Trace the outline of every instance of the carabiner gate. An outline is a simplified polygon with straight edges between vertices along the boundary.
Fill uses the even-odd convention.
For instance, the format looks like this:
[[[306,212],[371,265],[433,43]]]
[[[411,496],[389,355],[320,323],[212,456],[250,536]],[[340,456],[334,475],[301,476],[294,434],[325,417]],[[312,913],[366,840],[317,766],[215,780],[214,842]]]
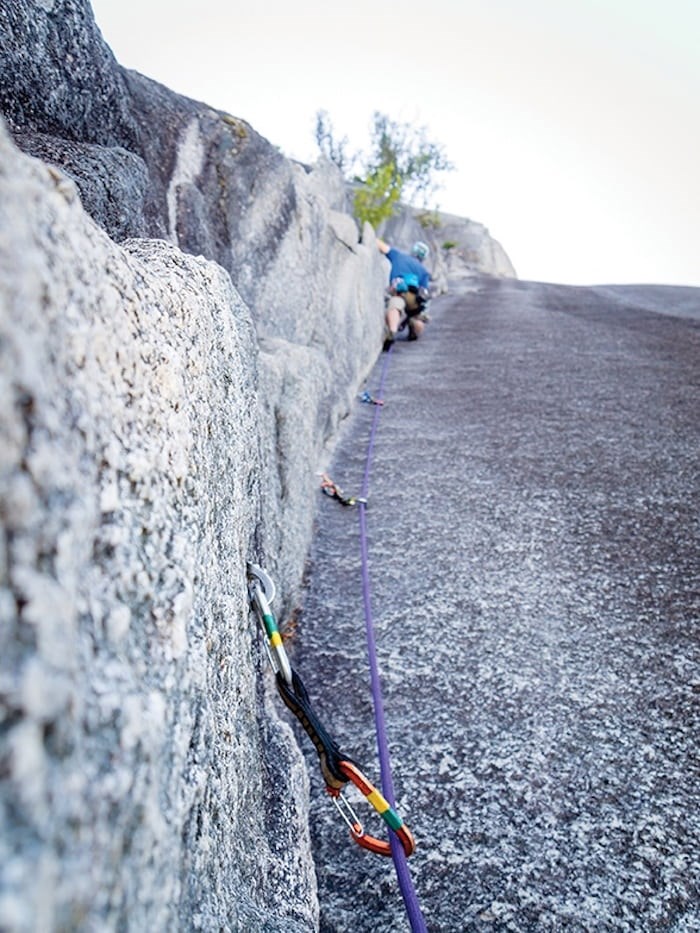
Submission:
[[[364,835],[364,830],[358,816],[350,803],[341,791],[330,793],[330,789],[327,789],[335,806],[344,822],[347,824],[354,838],[358,838]]]

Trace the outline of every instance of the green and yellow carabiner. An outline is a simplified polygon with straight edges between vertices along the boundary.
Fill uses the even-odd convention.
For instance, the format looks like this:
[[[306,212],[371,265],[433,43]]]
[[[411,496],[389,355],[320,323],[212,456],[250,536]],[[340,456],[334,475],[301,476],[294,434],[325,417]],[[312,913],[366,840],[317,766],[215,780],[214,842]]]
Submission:
[[[267,637],[266,645],[271,664],[275,672],[279,672],[288,684],[292,684],[292,670],[276,620],[271,608],[276,592],[274,583],[267,573],[256,564],[248,563],[248,572],[252,580],[250,591],[251,598],[256,608],[259,618]]]

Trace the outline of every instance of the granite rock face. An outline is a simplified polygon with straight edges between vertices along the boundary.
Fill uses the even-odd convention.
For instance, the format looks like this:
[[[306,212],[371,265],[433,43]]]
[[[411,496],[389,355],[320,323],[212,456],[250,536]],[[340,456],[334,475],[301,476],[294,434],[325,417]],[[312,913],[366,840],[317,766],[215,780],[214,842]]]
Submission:
[[[318,465],[381,343],[385,269],[368,228],[361,244],[354,221],[333,209],[340,187],[329,166],[310,171],[289,162],[249,126],[117,66],[84,2],[12,0],[0,8],[0,105],[15,143],[42,163],[21,155],[1,126],[0,224],[3,460],[0,468],[2,660],[2,858],[0,928],[14,930],[86,928],[288,930],[315,928],[318,911],[306,820],[307,778],[295,741],[279,710],[247,599],[246,560],[262,562],[277,579],[281,618],[296,606],[312,530]]]
[[[333,167],[324,162],[311,169],[291,162],[243,121],[181,96],[139,74],[120,67],[100,35],[87,0],[11,0],[0,9],[0,106],[16,144],[24,151],[50,163],[74,181],[86,212],[116,241],[135,236],[164,238],[188,253],[212,259],[229,272],[236,289],[250,310],[265,359],[291,407],[304,405],[314,444],[323,446],[338,425],[361,378],[372,363],[381,342],[385,264],[377,254],[371,229],[365,228],[361,243],[355,222],[341,210],[345,205],[342,181]],[[278,562],[296,589],[301,574],[303,547],[295,546],[290,569],[283,554]],[[282,413],[266,394],[268,427],[289,423],[295,415]],[[297,431],[292,440],[305,450]],[[297,506],[285,498],[287,512]]]
[[[315,884],[305,823],[306,774],[287,725],[278,721],[248,604],[245,561],[264,552],[265,529],[281,520],[266,481],[266,409],[286,406],[271,394],[260,404],[259,362],[250,314],[221,267],[157,240],[138,240],[119,248],[84,215],[72,182],[17,152],[4,133],[0,141],[0,377],[2,381],[0,493],[3,533],[0,540],[2,747],[0,926],[5,930],[66,929],[310,929],[316,923]],[[289,457],[299,457],[288,437],[281,441]]]
[[[288,344],[288,364],[307,373],[309,359],[322,360],[323,379],[312,402],[323,439],[331,435],[352,396],[359,374],[370,366],[381,340],[385,265],[377,255],[369,227],[361,244],[355,222],[341,210],[345,205],[341,176],[327,162],[310,169],[286,160],[279,151],[244,122],[176,94],[141,75],[121,68],[100,36],[87,1],[63,0],[40,4],[27,0],[12,0],[0,10],[0,105],[18,146],[50,163],[75,180],[85,210],[114,239],[148,236],[167,239],[186,252],[215,260],[230,273],[233,283],[251,311],[258,336],[266,344],[266,359],[280,354]],[[298,347],[308,347],[303,363]],[[299,405],[309,389],[300,388]]]
[[[698,544],[700,361],[700,289],[668,287],[577,288],[491,279],[468,283],[435,301],[428,336],[414,344],[399,339],[368,381],[374,392],[387,365],[366,510],[372,614],[397,807],[417,837],[409,868],[429,931],[444,933],[518,933],[700,931],[698,740],[700,736],[700,550]],[[379,773],[364,625],[358,514],[325,498],[312,553],[301,640],[292,658],[333,735],[374,781]],[[409,928],[391,863],[337,842],[338,818],[323,801],[322,783],[312,771],[311,831],[317,863],[323,933],[392,933]],[[347,490],[362,484],[374,412],[359,403],[334,453],[331,474]],[[378,818],[360,798],[356,809],[368,832],[382,832]]]
[[[321,286],[306,318],[294,304],[277,321],[280,336],[257,338],[252,316],[222,267],[159,239],[130,239],[119,247],[84,214],[74,182],[54,168],[19,153],[3,131],[0,141],[0,375],[2,379],[0,505],[3,521],[0,561],[2,739],[0,927],[10,930],[97,928],[279,930],[313,929],[317,922],[315,879],[306,823],[307,777],[291,732],[281,719],[247,600],[245,561],[256,558],[274,572],[280,589],[282,615],[295,604],[310,539],[317,481],[315,470],[380,342],[383,270],[377,249],[347,243],[343,218],[326,218],[329,234],[320,234],[327,208],[309,198],[295,223],[310,237],[313,223],[328,272],[336,277],[336,301],[328,302]]]
[[[4,5],[3,60],[2,102],[16,142],[48,164],[22,157],[3,130],[0,241],[4,458],[0,478],[4,534],[2,557],[3,834],[0,927],[12,930],[91,928],[311,929],[317,922],[315,879],[306,826],[307,776],[289,727],[280,719],[247,601],[245,561],[260,560],[277,578],[281,616],[295,607],[311,535],[317,465],[381,341],[384,270],[369,229],[363,246],[353,222],[324,201],[328,172],[313,173],[287,162],[267,142],[238,123],[117,67],[81,3]],[[228,191],[227,210],[212,220],[214,199],[202,177]],[[92,61],[94,100],[78,93]],[[157,151],[156,113],[173,152]],[[68,59],[76,63],[69,75],[59,72]],[[222,262],[187,256],[180,247]],[[35,42],[35,58],[20,50]]]
[[[138,236],[164,237],[187,252],[214,260],[225,268],[254,315],[259,333],[279,336],[281,318],[285,337],[292,336],[287,322],[294,319],[305,344],[318,342],[318,322],[300,312],[306,308],[323,316],[330,301],[344,301],[337,293],[337,280],[343,277],[342,258],[329,255],[338,241],[351,256],[360,239],[356,225],[344,214],[345,198],[340,175],[326,162],[311,170],[290,161],[244,121],[177,94],[138,73],[120,67],[98,31],[87,0],[58,0],[41,4],[26,0],[11,0],[0,9],[0,108],[16,141],[24,151],[50,162],[74,178],[86,211],[115,240]]]
[[[54,163],[76,180],[85,209],[115,240],[136,236],[166,237],[185,251],[215,260],[229,271],[236,287],[254,312],[257,326],[278,333],[271,325],[292,304],[304,306],[328,286],[322,243],[328,227],[314,215],[305,236],[299,237],[298,214],[316,214],[316,198],[345,219],[340,237],[350,250],[359,238],[356,226],[345,214],[352,199],[338,172],[326,161],[311,169],[289,161],[246,122],[176,94],[140,74],[120,67],[98,31],[87,0],[9,0],[0,10],[0,107],[20,148]],[[417,238],[431,244],[431,269],[438,292],[447,290],[447,276],[483,274],[509,278],[516,275],[505,252],[480,223],[449,215],[425,213],[406,206],[381,232],[404,250]]]

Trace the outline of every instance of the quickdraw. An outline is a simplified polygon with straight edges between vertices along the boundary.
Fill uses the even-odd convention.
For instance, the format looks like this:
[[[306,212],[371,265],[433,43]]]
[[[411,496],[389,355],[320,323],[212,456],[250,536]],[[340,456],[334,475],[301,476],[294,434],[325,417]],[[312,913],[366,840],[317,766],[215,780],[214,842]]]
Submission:
[[[369,391],[365,390],[359,397],[363,403],[372,404],[378,406],[384,406],[384,401],[380,399],[376,399],[375,397],[371,395]]]
[[[361,502],[366,504],[366,499],[353,496],[346,496],[340,488],[325,472],[321,474],[321,491],[326,495],[339,501],[344,506],[353,506]]]
[[[379,855],[392,856],[390,843],[366,833],[362,823],[352,806],[342,792],[348,783],[354,784],[399,840],[407,857],[416,849],[414,837],[397,812],[366,777],[354,761],[342,753],[337,743],[323,725],[312,707],[308,693],[298,673],[291,667],[270,607],[276,593],[273,581],[257,564],[248,563],[250,599],[256,610],[267,638],[266,647],[270,663],[275,675],[277,688],[284,703],[297,718],[311,740],[316,750],[327,792],[350,830],[351,838],[360,846]]]

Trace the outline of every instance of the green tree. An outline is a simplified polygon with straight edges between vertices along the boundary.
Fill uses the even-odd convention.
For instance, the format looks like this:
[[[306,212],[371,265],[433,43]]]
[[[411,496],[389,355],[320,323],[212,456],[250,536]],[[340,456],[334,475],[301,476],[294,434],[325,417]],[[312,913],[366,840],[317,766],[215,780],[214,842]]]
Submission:
[[[347,153],[348,141],[346,136],[339,140],[335,136],[331,121],[326,111],[317,111],[316,140],[321,152],[333,161],[348,178],[352,166],[359,164],[360,168],[353,178],[356,185],[354,204],[355,215],[361,223],[367,221],[375,227],[392,216],[399,201],[403,200],[425,208],[429,199],[439,186],[435,176],[439,173],[452,170],[454,166],[448,160],[441,144],[430,141],[426,128],[390,120],[388,116],[375,111],[373,119],[369,152],[349,157]]]
[[[401,186],[395,164],[391,162],[374,168],[366,177],[360,186],[356,189],[354,199],[354,214],[361,223],[368,222],[375,228],[383,221],[391,217],[401,195]]]
[[[380,166],[393,164],[401,187],[401,195],[412,202],[421,201],[415,206],[426,207],[428,200],[439,186],[435,178],[436,173],[451,171],[454,167],[447,158],[442,145],[429,141],[426,127],[414,127],[410,124],[393,121],[383,114],[375,112],[373,116],[373,125],[371,141],[372,148],[368,165],[370,171]]]

